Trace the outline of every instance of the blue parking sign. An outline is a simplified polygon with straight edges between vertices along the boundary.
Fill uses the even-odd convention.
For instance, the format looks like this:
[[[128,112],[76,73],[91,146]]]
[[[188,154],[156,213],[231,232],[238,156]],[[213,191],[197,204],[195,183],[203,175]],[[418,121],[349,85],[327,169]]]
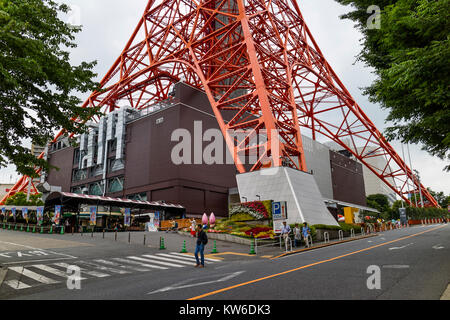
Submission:
[[[272,214],[273,220],[282,220],[287,219],[287,206],[286,201],[281,201],[279,202],[273,202],[272,205]]]

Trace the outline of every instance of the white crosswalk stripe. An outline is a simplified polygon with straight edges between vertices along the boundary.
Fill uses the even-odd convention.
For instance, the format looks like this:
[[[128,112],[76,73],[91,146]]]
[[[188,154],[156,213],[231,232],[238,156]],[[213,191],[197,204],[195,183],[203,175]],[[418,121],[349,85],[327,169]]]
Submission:
[[[169,252],[167,253],[143,254],[139,256],[115,257],[107,259],[99,259],[74,261],[71,264],[63,262],[55,262],[47,264],[36,264],[24,266],[8,267],[9,271],[12,271],[11,276],[12,279],[8,279],[3,282],[6,286],[16,290],[28,289],[37,286],[36,281],[40,285],[46,284],[47,285],[63,283],[60,278],[67,278],[71,275],[65,271],[70,267],[75,266],[79,268],[82,276],[79,280],[86,280],[90,278],[103,278],[112,276],[114,274],[129,274],[133,272],[151,272],[157,270],[167,270],[171,268],[181,268],[195,265],[196,260],[194,256],[175,252]],[[205,258],[206,261],[212,263],[222,261],[217,259]],[[50,278],[50,276],[58,278],[58,280]]]
[[[173,252],[169,253],[172,255],[176,255],[178,257],[183,257],[188,258],[190,257],[195,260],[195,256],[192,256],[181,253]],[[205,261],[215,262],[219,262],[222,260],[210,258],[204,257]]]
[[[88,270],[84,268],[79,268],[83,275],[84,274],[99,278],[109,277],[110,276],[109,274],[101,273],[102,272]],[[72,265],[65,263],[60,262],[62,263],[54,263],[54,265],[62,267],[66,269]]]
[[[54,280],[34,272],[30,270],[23,267],[9,267],[8,269],[16,272],[22,275],[23,276],[30,278],[38,282],[46,284],[55,284],[60,282],[55,280]]]
[[[47,272],[64,278],[68,278],[70,275],[67,273],[52,267],[46,265],[40,264],[38,265],[34,265],[30,266]],[[82,277],[78,280],[84,280],[87,278],[82,278]]]
[[[3,282],[12,288],[18,290],[30,288],[32,287],[18,280],[8,280]]]
[[[82,264],[96,269],[108,272],[122,274],[127,274],[131,272],[129,271],[123,270],[104,266],[93,262],[87,261],[76,261],[78,262],[74,262],[74,265]]]
[[[132,256],[128,256],[127,258],[131,259],[145,262],[149,263],[153,263],[160,264],[166,266],[172,267],[179,268],[183,267],[183,265],[176,264],[158,260],[156,259],[145,258]]]
[[[127,259],[119,258],[113,258],[114,260],[125,263],[131,264],[145,266],[143,267],[155,269],[167,270],[169,268],[153,265],[149,264],[135,261]],[[148,271],[148,269],[145,270]]]
[[[143,268],[130,266],[126,266],[122,264],[117,263],[112,261],[101,259],[96,259],[95,262],[111,266],[115,267],[124,268],[124,269],[128,268],[132,270],[140,272],[145,272],[150,270],[147,268]]]

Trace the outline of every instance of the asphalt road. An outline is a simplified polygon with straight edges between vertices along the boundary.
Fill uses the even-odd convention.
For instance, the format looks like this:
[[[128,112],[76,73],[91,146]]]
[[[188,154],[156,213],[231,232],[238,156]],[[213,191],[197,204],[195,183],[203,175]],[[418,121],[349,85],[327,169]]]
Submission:
[[[218,261],[207,261],[204,269],[194,268],[192,258],[180,255],[178,250],[160,250],[155,246],[130,245],[124,242],[100,241],[86,238],[29,235],[5,231],[0,232],[0,264],[8,268],[0,288],[0,299],[57,299],[66,300],[79,299],[198,300],[290,300],[353,299],[357,300],[392,299],[427,299],[438,300],[444,297],[450,282],[450,225],[429,225],[382,232],[375,237],[353,241],[274,259],[237,255],[209,256]],[[82,268],[81,276],[87,279],[80,281],[81,288],[70,290],[67,285],[66,265],[74,265]],[[205,252],[211,252],[211,242]]]

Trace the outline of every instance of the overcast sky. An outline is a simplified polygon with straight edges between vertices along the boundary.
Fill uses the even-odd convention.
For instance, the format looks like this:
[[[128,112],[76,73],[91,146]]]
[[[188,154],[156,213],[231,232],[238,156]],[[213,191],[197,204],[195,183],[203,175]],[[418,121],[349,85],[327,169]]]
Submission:
[[[360,63],[355,63],[355,57],[361,50],[360,42],[362,36],[354,27],[351,21],[339,19],[339,16],[349,11],[349,8],[340,5],[333,0],[297,0],[308,25],[324,55],[344,84],[364,111],[371,119],[380,131],[384,131],[386,125],[384,120],[387,113],[378,106],[369,102],[367,97],[363,96],[361,88],[370,85],[374,78],[371,70]],[[77,35],[78,48],[72,50],[72,63],[97,60],[98,64],[95,69],[99,81],[106,73],[122,50],[134,29],[146,6],[148,0],[59,0],[75,7],[70,19],[80,20],[84,30]],[[447,162],[430,156],[417,145],[410,145],[413,169],[417,169],[425,186],[437,191],[443,191],[450,195],[450,174],[442,171]],[[0,170],[0,182],[7,183],[18,178],[11,166]],[[393,146],[401,157],[401,147],[399,143],[392,142]]]

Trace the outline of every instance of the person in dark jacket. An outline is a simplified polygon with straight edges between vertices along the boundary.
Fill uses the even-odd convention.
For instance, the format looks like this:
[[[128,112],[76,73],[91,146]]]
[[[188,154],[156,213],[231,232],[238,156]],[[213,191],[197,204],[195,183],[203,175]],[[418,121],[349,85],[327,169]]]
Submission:
[[[197,227],[197,241],[196,245],[195,254],[196,261],[197,263],[195,267],[198,267],[203,268],[204,266],[204,248],[208,240],[206,232],[203,229],[201,224],[200,223]],[[199,252],[200,254],[201,260],[199,260],[199,256],[198,258]]]

